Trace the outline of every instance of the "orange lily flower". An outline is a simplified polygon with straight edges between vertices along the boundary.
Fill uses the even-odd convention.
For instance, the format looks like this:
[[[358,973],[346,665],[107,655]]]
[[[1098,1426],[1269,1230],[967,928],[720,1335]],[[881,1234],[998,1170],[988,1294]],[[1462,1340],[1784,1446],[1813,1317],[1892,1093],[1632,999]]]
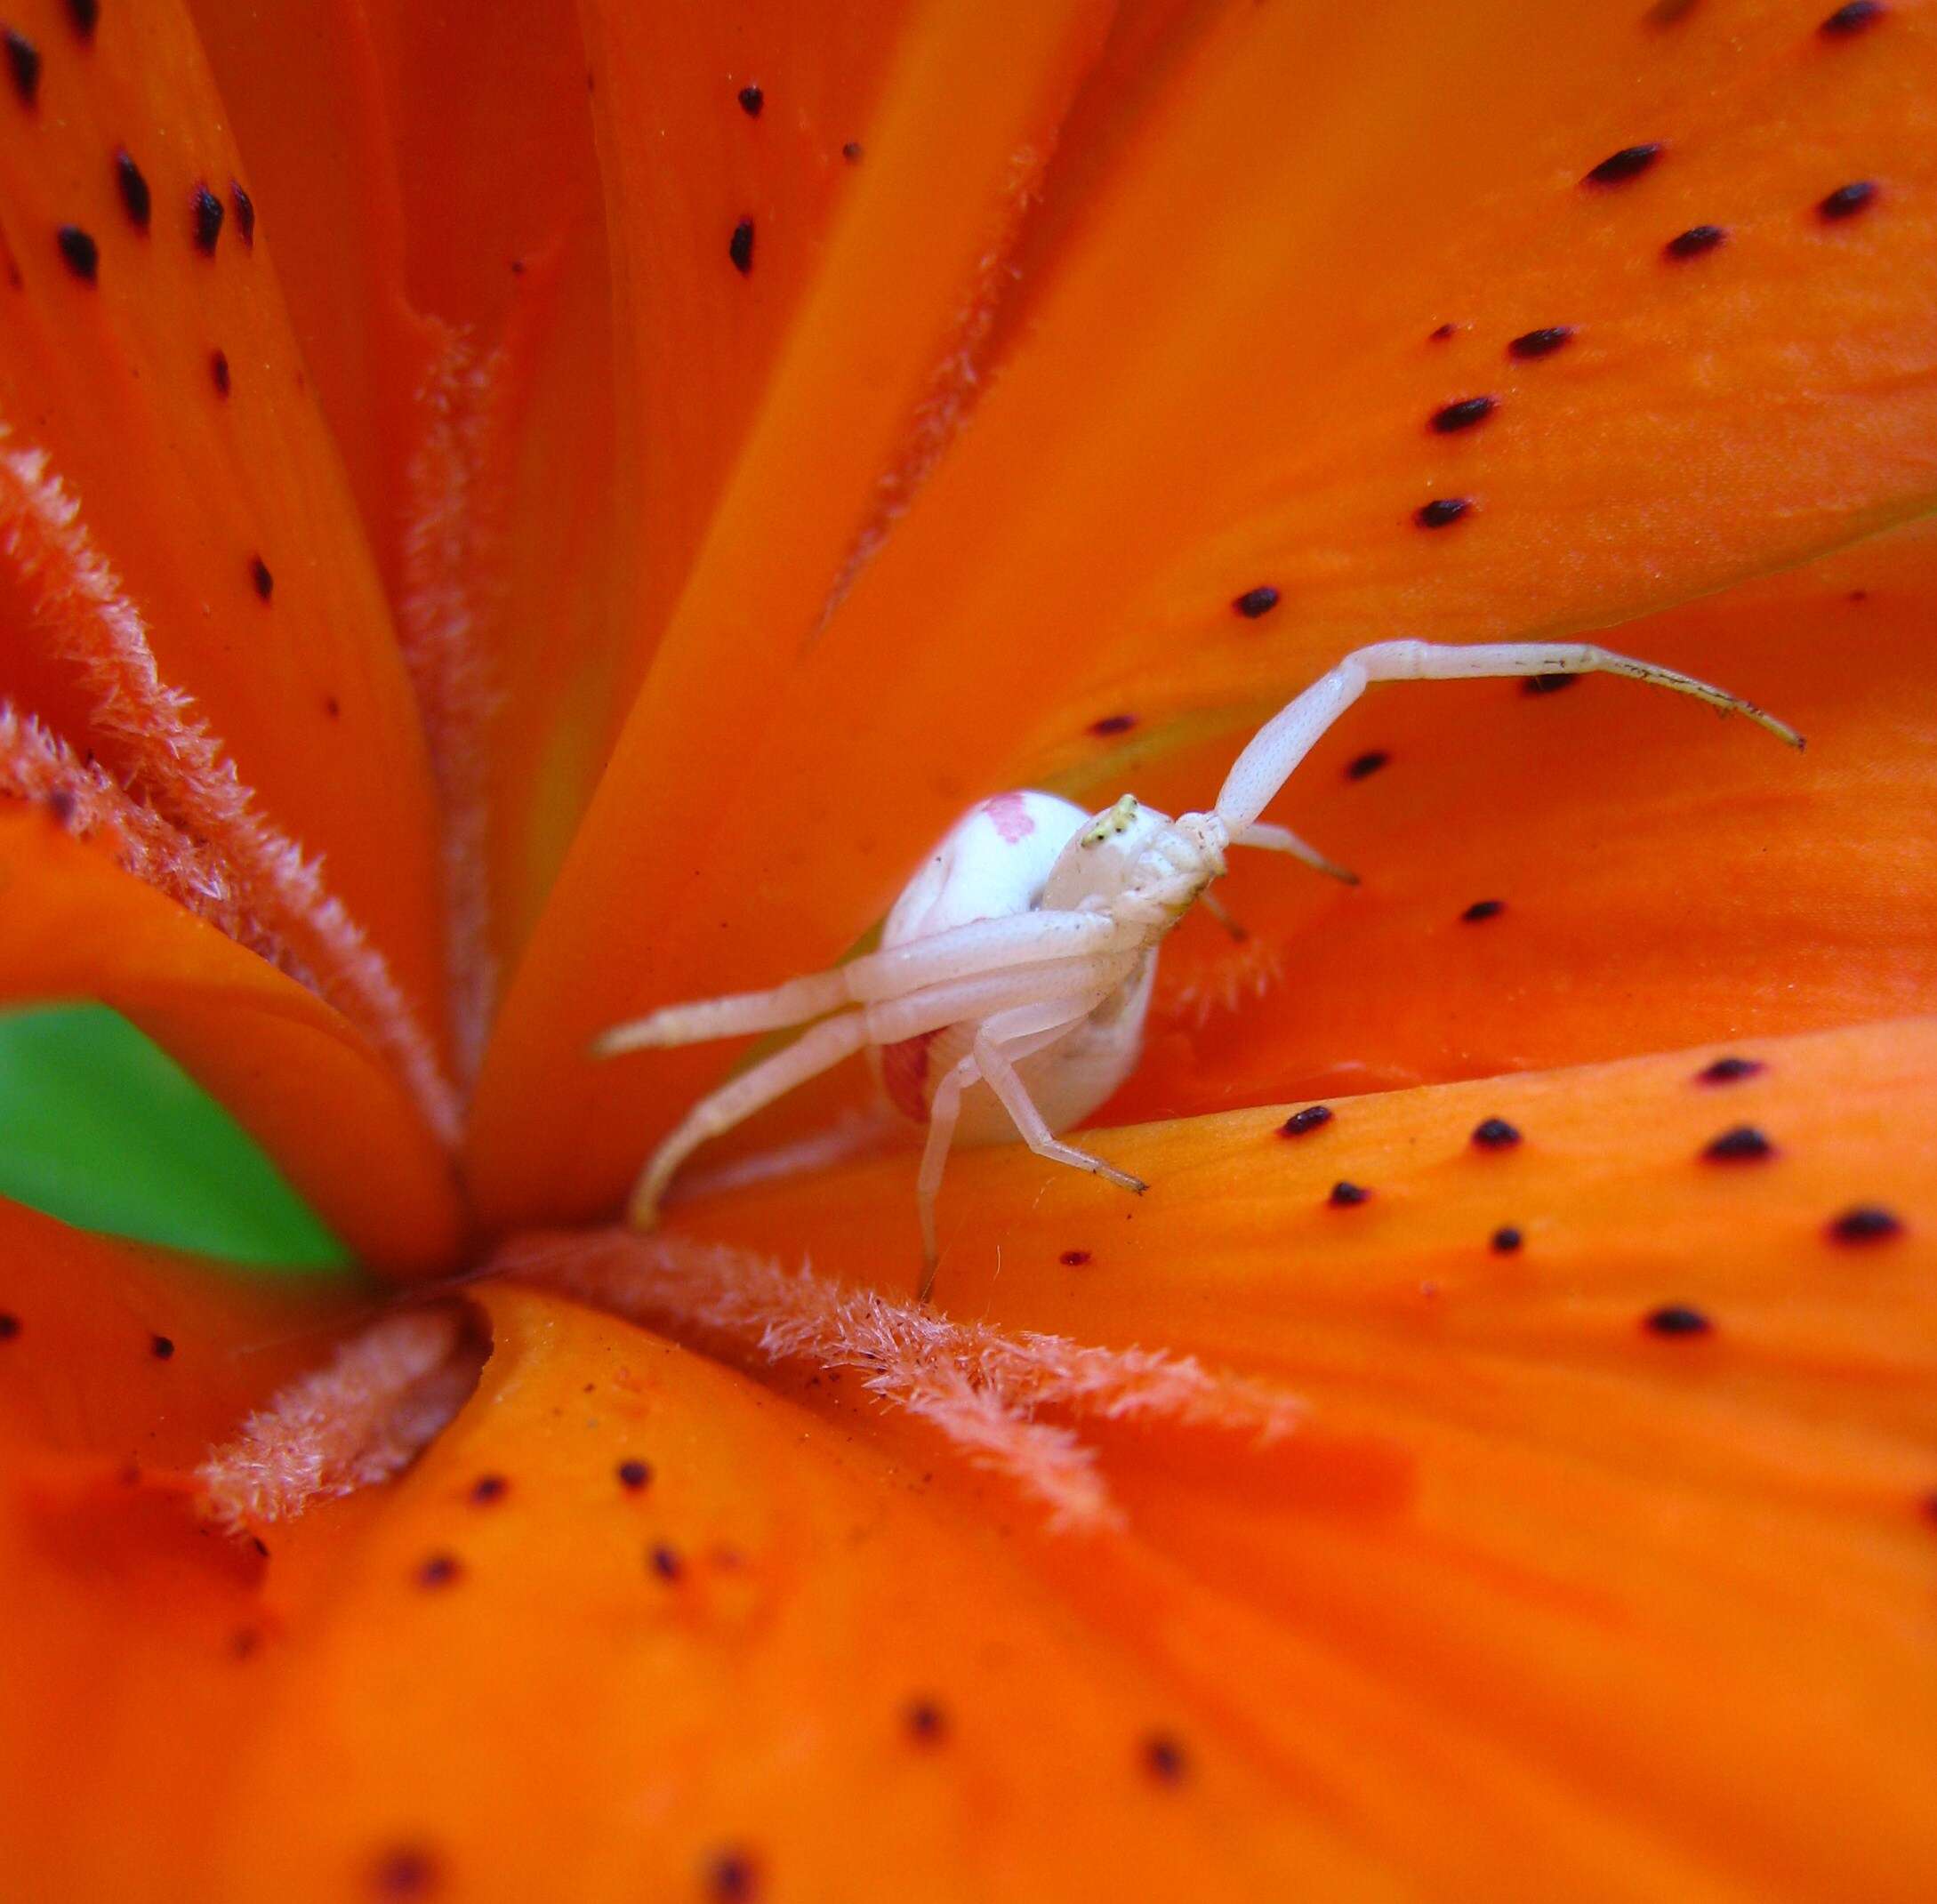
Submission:
[[[896,1],[873,5],[366,7],[357,0],[12,0],[0,123],[0,997],[112,1004],[226,1104],[376,1277],[303,1294],[0,1204],[0,1587],[11,1663],[0,1744],[7,1890],[38,1898],[1923,1897],[1937,1884],[1937,850],[1927,623],[1937,586],[1937,23],[1921,0],[1615,0],[1567,8]],[[1194,917],[1166,949],[1145,1058],[1095,1144],[1154,1186],[1137,1203],[1013,1148],[956,1159],[934,1310],[918,1308],[911,1158],[868,1151],[864,1079],[835,1073],[724,1142],[652,1240],[609,1227],[638,1163],[734,1053],[591,1063],[593,1033],[661,1002],[766,984],[837,960],[969,799],[1014,785],[1200,806],[1258,719],[1364,640],[1505,639],[1585,631],[1753,695],[1809,734],[1804,757],[1623,685],[1424,687],[1376,695],[1318,749],[1279,807],[1365,880],[1350,893],[1253,864],[1229,881],[1242,942]]]

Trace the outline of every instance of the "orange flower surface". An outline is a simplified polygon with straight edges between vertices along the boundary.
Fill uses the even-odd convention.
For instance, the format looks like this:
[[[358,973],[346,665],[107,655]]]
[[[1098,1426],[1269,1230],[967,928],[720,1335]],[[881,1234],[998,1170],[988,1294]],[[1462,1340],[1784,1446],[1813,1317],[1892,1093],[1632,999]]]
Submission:
[[[372,4],[366,0],[11,0],[0,132],[0,996],[115,1007],[234,1113],[370,1274],[293,1287],[0,1204],[0,1586],[10,1667],[0,1717],[0,1890],[33,1900],[1925,1899],[1937,1882],[1937,12],[1915,0],[1590,0],[1571,7],[1106,0]],[[1379,689],[1325,739],[1272,810],[1361,874],[1348,889],[1258,855],[1167,946],[1140,1067],[1083,1141],[1153,1186],[1138,1200],[1010,1146],[958,1155],[943,1193],[936,1302],[918,1305],[912,1151],[884,1136],[862,1067],[831,1073],[708,1149],[653,1236],[613,1226],[639,1163],[745,1048],[593,1061],[594,1034],[654,1008],[823,968],[866,939],[926,849],[970,801],[1016,786],[1201,807],[1263,718],[1364,642],[1570,638],[1588,631],[1777,710],[1807,752],[1611,679]]]

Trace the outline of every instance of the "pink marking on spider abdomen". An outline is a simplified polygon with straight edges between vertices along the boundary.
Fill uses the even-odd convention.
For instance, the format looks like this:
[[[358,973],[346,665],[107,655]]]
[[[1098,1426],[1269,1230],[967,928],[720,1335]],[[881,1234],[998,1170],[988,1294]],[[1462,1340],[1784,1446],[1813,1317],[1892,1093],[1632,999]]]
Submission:
[[[1028,810],[1026,800],[1021,792],[1010,791],[993,797],[985,803],[984,810],[988,814],[1001,838],[1007,844],[1017,844],[1034,831],[1036,823]]]
[[[930,1119],[927,1087],[929,1065],[929,1046],[940,1032],[937,1028],[879,1048],[881,1083],[892,1105],[913,1122],[925,1125]]]

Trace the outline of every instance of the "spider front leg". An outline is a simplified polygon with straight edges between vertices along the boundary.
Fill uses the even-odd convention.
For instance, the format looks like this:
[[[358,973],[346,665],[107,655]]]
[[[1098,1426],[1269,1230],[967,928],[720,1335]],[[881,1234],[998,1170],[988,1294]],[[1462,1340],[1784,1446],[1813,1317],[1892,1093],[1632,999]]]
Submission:
[[[1226,779],[1214,808],[1234,840],[1241,840],[1325,731],[1376,681],[1430,680],[1611,672],[1690,695],[1725,712],[1740,712],[1798,749],[1803,739],[1787,725],[1746,701],[1683,673],[1587,644],[1533,642],[1449,646],[1411,639],[1372,645],[1349,655],[1267,723],[1242,751]]]

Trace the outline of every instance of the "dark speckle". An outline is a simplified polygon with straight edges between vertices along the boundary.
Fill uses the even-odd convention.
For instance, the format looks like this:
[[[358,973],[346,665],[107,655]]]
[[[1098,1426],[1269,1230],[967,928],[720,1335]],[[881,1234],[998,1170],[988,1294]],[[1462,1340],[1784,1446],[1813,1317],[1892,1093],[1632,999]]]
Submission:
[[[1182,1782],[1188,1770],[1188,1758],[1183,1746],[1172,1734],[1159,1732],[1150,1734],[1142,1741],[1139,1755],[1145,1770],[1152,1778],[1163,1784],[1173,1785]]]
[[[435,1894],[441,1880],[438,1861],[429,1851],[416,1845],[399,1845],[382,1852],[370,1868],[370,1891],[377,1898],[404,1900],[428,1898]]]
[[[93,237],[83,229],[72,224],[60,227],[56,235],[58,247],[69,270],[75,277],[89,284],[96,282],[98,277],[99,248]]]
[[[759,117],[764,104],[764,95],[762,88],[756,84],[750,84],[738,90],[737,100],[743,112],[750,117]]]
[[[664,1543],[653,1546],[648,1554],[648,1563],[655,1573],[667,1581],[674,1581],[679,1579],[683,1571],[683,1561],[678,1551]]]
[[[251,559],[251,578],[253,588],[262,600],[268,602],[273,594],[274,580],[272,574],[260,555],[255,555]]]
[[[1358,1207],[1368,1201],[1372,1194],[1370,1189],[1346,1180],[1340,1180],[1335,1183],[1329,1193],[1328,1201],[1333,1208]]]
[[[230,197],[236,216],[237,230],[245,248],[253,249],[255,230],[256,216],[252,197],[238,181],[230,181]]]
[[[1643,1320],[1644,1328],[1652,1333],[1668,1338],[1684,1338],[1705,1335],[1712,1331],[1713,1325],[1709,1318],[1702,1312],[1686,1305],[1667,1305],[1651,1311]]]
[[[1070,1249],[1060,1253],[1058,1260],[1064,1266],[1079,1267],[1088,1264],[1091,1259],[1091,1251],[1081,1249]]]
[[[1664,255],[1671,261],[1678,261],[1694,259],[1713,251],[1724,243],[1727,235],[1724,228],[1710,224],[1702,224],[1687,229],[1668,240],[1663,248]]]
[[[1765,1068],[1762,1061],[1733,1055],[1718,1057],[1696,1074],[1695,1081],[1706,1085],[1716,1085],[1736,1082],[1758,1074]]]
[[[64,829],[73,822],[77,807],[76,796],[69,788],[54,788],[49,794],[46,800],[46,809],[51,818]]]
[[[1236,615],[1250,619],[1258,619],[1274,608],[1280,601],[1280,591],[1269,584],[1253,587],[1234,599],[1232,606]]]
[[[1386,767],[1389,762],[1389,753],[1375,749],[1355,756],[1347,765],[1345,770],[1346,779],[1356,782],[1364,779]]]
[[[508,1492],[510,1484],[506,1477],[500,1474],[491,1473],[481,1475],[475,1480],[469,1492],[469,1497],[473,1505],[483,1506],[494,1505],[502,1499]]]
[[[841,149],[841,156],[848,164],[858,164],[864,156],[864,148],[860,142],[851,141],[845,143]]]
[[[230,366],[225,352],[219,348],[211,352],[210,368],[213,383],[219,396],[226,398],[230,394],[231,382]]]
[[[341,717],[342,711],[340,700],[334,695],[330,695],[325,698],[324,711],[327,718],[334,719]]]
[[[1490,1248],[1496,1254],[1515,1254],[1522,1249],[1523,1241],[1523,1232],[1514,1225],[1502,1225],[1494,1231],[1490,1239]]]
[[[1716,1137],[1702,1149],[1702,1157],[1710,1162],[1736,1163],[1763,1161],[1773,1155],[1775,1147],[1764,1133],[1755,1127],[1746,1124],[1734,1127]]]
[[[92,38],[99,20],[99,0],[67,0],[67,11],[76,33],[84,40]]]
[[[1457,333],[1457,325],[1451,322],[1443,322],[1435,327],[1428,334],[1428,341],[1442,342],[1451,340]]]
[[[1590,188],[1603,188],[1622,184],[1640,176],[1652,166],[1660,157],[1663,149],[1660,141],[1637,144],[1621,149],[1603,160],[1584,175],[1581,184]]]
[[[149,187],[139,165],[126,148],[117,148],[114,157],[117,189],[125,209],[132,223],[144,234],[149,229],[152,208]]]
[[[224,210],[220,199],[205,182],[198,182],[192,195],[190,204],[192,237],[196,248],[205,255],[213,257],[216,250],[224,219]]]
[[[1480,395],[1451,402],[1435,411],[1428,419],[1429,428],[1435,433],[1452,434],[1475,427],[1491,416],[1498,407],[1497,399],[1489,395]]]
[[[4,32],[5,54],[14,89],[23,105],[31,108],[36,103],[41,68],[41,56],[34,43],[16,29],[9,27]]]
[[[1538,359],[1553,354],[1569,342],[1574,334],[1574,328],[1566,325],[1538,328],[1522,333],[1510,341],[1507,346],[1508,356],[1520,360]]]
[[[1288,1117],[1280,1128],[1280,1135],[1288,1137],[1301,1137],[1329,1123],[1335,1114],[1328,1105],[1318,1104],[1305,1107]]]
[[[1475,1126],[1471,1134],[1471,1143],[1481,1149],[1496,1150],[1512,1148],[1522,1141],[1522,1133],[1508,1121],[1497,1116],[1490,1116]]]
[[[1878,189],[1874,181],[1866,180],[1849,182],[1830,192],[1818,203],[1816,209],[1820,216],[1827,221],[1839,221],[1860,213],[1875,201]]]
[[[1521,692],[1531,696],[1548,695],[1564,691],[1576,686],[1581,676],[1563,672],[1537,674],[1523,679]]]
[[[18,1316],[11,1312],[0,1312],[0,1342],[10,1342],[18,1338],[21,1331],[21,1324]]]
[[[920,1744],[932,1746],[942,1742],[949,1730],[946,1714],[935,1700],[926,1698],[916,1698],[909,1701],[904,1709],[904,1723],[910,1736]]]
[[[1483,899],[1474,903],[1465,909],[1460,917],[1463,922],[1476,923],[1486,921],[1500,915],[1505,911],[1505,902],[1498,899]]]
[[[438,1552],[427,1556],[417,1568],[414,1578],[419,1586],[428,1589],[439,1589],[452,1585],[459,1579],[462,1571],[462,1563],[456,1556],[447,1552]]]
[[[1471,499],[1464,497],[1442,497],[1427,502],[1415,510],[1413,518],[1418,526],[1427,529],[1439,529],[1451,525],[1467,514],[1473,507]]]
[[[151,1337],[150,1352],[155,1360],[166,1361],[173,1359],[175,1353],[175,1345],[173,1339],[165,1335],[156,1333]]]
[[[759,1890],[759,1867],[750,1853],[736,1848],[719,1851],[709,1856],[703,1869],[707,1895],[726,1904],[741,1904],[756,1897]]]
[[[1120,713],[1105,717],[1091,723],[1088,731],[1095,737],[1108,737],[1129,731],[1137,725],[1137,718],[1134,714]]]
[[[615,1471],[618,1481],[622,1487],[629,1491],[639,1491],[648,1485],[652,1478],[652,1469],[645,1460],[635,1458],[628,1458],[619,1463]]]
[[[1866,1204],[1851,1207],[1833,1218],[1827,1229],[1831,1241],[1845,1244],[1870,1244],[1891,1240],[1901,1234],[1906,1225],[1894,1212],[1880,1205]]]
[[[755,232],[754,221],[750,217],[742,217],[735,225],[729,240],[729,257],[735,269],[743,276],[750,275],[753,261]]]
[[[1853,36],[1877,24],[1888,10],[1879,0],[1849,0],[1849,4],[1838,7],[1820,23],[1819,32],[1826,37],[1837,38]]]

